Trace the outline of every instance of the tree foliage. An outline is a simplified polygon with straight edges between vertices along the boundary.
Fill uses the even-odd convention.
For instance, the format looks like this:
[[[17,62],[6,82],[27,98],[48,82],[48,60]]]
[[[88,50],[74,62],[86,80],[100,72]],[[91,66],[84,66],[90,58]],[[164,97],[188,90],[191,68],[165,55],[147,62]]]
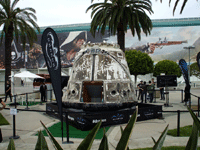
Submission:
[[[200,78],[200,72],[197,62],[190,65],[190,76],[194,75],[195,76],[198,78]]]
[[[149,55],[145,53],[140,52],[142,51],[133,50],[129,50],[131,51],[126,51],[125,54],[128,65],[130,72],[130,74],[135,76],[135,81],[136,83],[137,75],[144,75],[150,73],[154,72],[153,71],[153,61]]]
[[[12,0],[14,1],[8,0],[1,0],[0,3],[0,26],[3,26],[3,30],[1,32],[0,42],[3,43],[3,37],[5,42],[4,44],[5,46],[5,86],[8,79],[11,74],[11,46],[15,35],[15,38],[18,43],[19,42],[19,38],[25,50],[25,45],[27,41],[32,47],[33,43],[33,42],[37,40],[37,35],[35,30],[36,28],[39,33],[41,31],[40,30],[39,26],[35,22],[37,19],[35,15],[35,11],[34,9],[29,7],[21,9],[17,7],[16,6],[19,1],[20,0]]]
[[[182,75],[181,70],[179,67],[179,66],[176,62],[169,60],[161,60],[163,61],[159,61],[155,66],[154,70],[153,75],[156,76],[160,75],[161,73],[165,73],[165,75],[177,75],[177,77],[180,77]]]
[[[92,10],[91,15],[92,20],[90,32],[91,32],[93,36],[95,36],[96,30],[101,31],[101,34],[105,35],[104,34],[107,27],[108,26],[110,33],[114,35],[117,33],[118,43],[123,51],[125,51],[125,33],[130,27],[133,36],[137,35],[140,41],[141,37],[141,28],[146,35],[146,36],[151,33],[152,28],[152,24],[151,20],[146,13],[147,12],[151,14],[152,13],[153,13],[151,1],[149,0],[104,0],[104,2],[99,3],[95,3],[91,5],[87,8],[86,12],[91,9]]]
[[[181,15],[183,11],[187,2],[189,1],[187,0],[183,0],[180,12]],[[180,1],[181,0],[176,0],[174,4],[173,12],[173,16],[175,12],[178,5]],[[170,0],[169,1],[169,7],[171,5],[172,1]],[[162,3],[162,0],[159,1]],[[199,0],[197,0],[197,1],[198,1]]]

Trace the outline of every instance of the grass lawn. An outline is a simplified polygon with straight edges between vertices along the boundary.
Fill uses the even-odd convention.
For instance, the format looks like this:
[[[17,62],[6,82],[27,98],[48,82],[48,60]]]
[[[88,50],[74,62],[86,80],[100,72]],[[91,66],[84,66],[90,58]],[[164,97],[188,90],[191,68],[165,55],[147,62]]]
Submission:
[[[28,102],[28,106],[31,106],[39,104],[41,102],[37,102],[31,101],[32,102]],[[23,103],[21,102],[18,103],[22,106],[26,106],[26,102],[24,100]]]
[[[91,131],[82,131],[75,128],[71,126],[69,126],[69,137],[72,138],[80,138],[84,139],[89,133]],[[62,137],[61,124],[61,122],[59,122],[57,123],[52,126],[48,128],[50,132],[51,132],[54,137]],[[95,139],[102,139],[103,135],[103,128],[101,128],[96,135]],[[66,137],[66,125],[64,121],[63,126],[63,136]],[[44,130],[41,132],[45,135],[43,136],[48,136],[45,130]],[[106,129],[105,127],[106,131],[111,127],[106,127]]]
[[[172,146],[168,147],[162,147],[161,150],[185,150],[185,147],[179,146]],[[152,150],[152,148],[142,148],[140,149],[131,149],[134,150]],[[200,150],[200,147],[198,147],[197,150]]]
[[[9,125],[9,122],[5,119],[1,113],[0,114],[0,126],[3,125]]]
[[[180,127],[180,134],[179,132],[180,136],[185,137],[189,137],[191,135],[192,129],[192,125],[187,125],[189,126]],[[176,138],[177,134],[177,129],[171,129],[173,130],[168,130],[168,133],[166,134],[173,136],[175,136]]]

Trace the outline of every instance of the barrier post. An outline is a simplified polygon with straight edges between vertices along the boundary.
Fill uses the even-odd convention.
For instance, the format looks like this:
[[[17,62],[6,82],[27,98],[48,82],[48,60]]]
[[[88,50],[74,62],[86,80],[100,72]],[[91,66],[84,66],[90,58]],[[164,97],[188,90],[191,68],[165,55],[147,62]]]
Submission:
[[[14,102],[15,106],[14,104],[15,108],[14,106],[15,109],[13,115],[13,136],[9,137],[9,139],[16,139],[20,138],[20,137],[16,135],[16,128],[15,121],[16,123],[15,118],[15,116],[17,112],[17,111],[16,107],[17,109],[16,105],[16,95],[14,95]]]
[[[200,117],[199,114],[199,107],[200,101],[200,97],[198,97],[198,117]]]
[[[183,98],[183,88],[181,91],[181,103],[184,103]]]
[[[28,93],[26,93],[26,109],[25,107],[26,110],[29,109],[28,106]]]
[[[156,90],[154,90],[153,93],[153,102],[156,103]]]
[[[52,102],[52,93],[53,93],[51,88],[50,93],[50,102]]]
[[[65,115],[66,123],[66,127],[67,141],[65,142],[61,142],[64,144],[73,144],[74,142],[73,141],[69,141],[69,128],[68,115],[68,111],[66,111]]]
[[[177,110],[177,135],[179,138],[180,132],[180,110]]]

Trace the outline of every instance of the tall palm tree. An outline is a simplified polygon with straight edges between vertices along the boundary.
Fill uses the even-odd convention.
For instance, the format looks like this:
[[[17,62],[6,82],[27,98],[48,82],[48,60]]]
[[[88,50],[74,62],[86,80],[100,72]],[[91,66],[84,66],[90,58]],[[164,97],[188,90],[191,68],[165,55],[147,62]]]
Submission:
[[[100,33],[104,35],[105,30],[108,25],[110,31],[114,36],[117,32],[117,37],[118,43],[123,51],[125,51],[125,33],[129,27],[134,37],[136,32],[139,40],[141,39],[141,28],[146,35],[150,34],[152,27],[152,23],[146,12],[153,13],[150,0],[104,0],[104,2],[100,3],[96,3],[91,5],[87,8],[86,12],[91,9],[92,10],[91,15],[92,20],[90,32],[91,32],[94,37],[97,29],[102,32]]]
[[[36,16],[35,15],[35,10],[32,8],[26,8],[20,9],[19,7],[15,8],[16,4],[20,1],[18,0],[14,0],[12,3],[11,0],[0,0],[0,26],[4,25],[3,26],[3,30],[1,32],[1,43],[3,43],[3,39],[4,37],[5,53],[5,86],[8,79],[11,74],[11,45],[14,38],[14,36],[17,42],[18,42],[20,37],[21,44],[22,42],[24,50],[25,48],[26,41],[28,41],[31,47],[33,44],[34,40],[37,40],[37,35],[35,30],[36,28],[38,32],[40,32],[40,28],[38,26],[35,21],[37,20]]]

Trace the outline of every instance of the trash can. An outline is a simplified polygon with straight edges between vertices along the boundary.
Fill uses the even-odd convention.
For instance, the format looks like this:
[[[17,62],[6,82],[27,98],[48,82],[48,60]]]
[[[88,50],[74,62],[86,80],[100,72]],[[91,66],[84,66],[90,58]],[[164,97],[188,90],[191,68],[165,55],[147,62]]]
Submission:
[[[52,94],[51,90],[52,88],[52,84],[46,84],[47,88],[47,94],[46,92],[47,100],[51,100],[52,98]]]

